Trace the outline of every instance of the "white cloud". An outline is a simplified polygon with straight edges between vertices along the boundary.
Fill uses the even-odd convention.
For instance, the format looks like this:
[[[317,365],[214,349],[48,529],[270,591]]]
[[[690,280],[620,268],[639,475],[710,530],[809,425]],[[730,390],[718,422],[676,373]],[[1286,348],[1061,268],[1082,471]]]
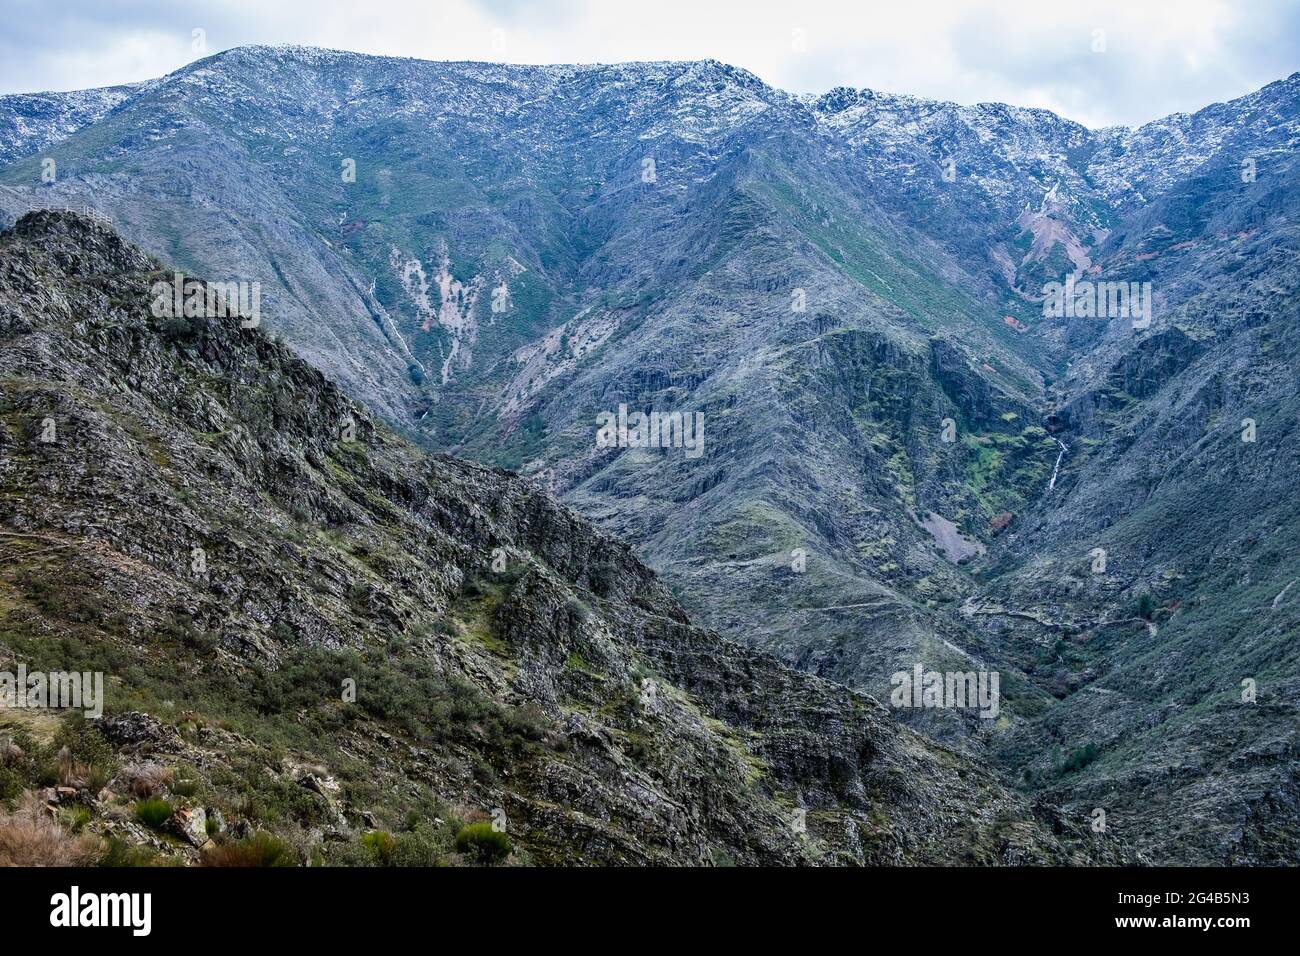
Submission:
[[[726,3],[689,0],[613,3],[603,0],[371,0],[235,0],[169,3],[125,0],[105,12],[99,0],[62,3],[55,14],[31,0],[11,0],[6,39],[0,39],[0,90],[13,91],[106,85],[156,76],[189,62],[190,30],[203,27],[212,52],[247,43],[298,43],[428,59],[477,59],[535,63],[714,58],[750,69],[771,84],[796,92],[821,92],[838,84],[968,102],[993,100],[1048,108],[1090,125],[1141,121],[1238,96],[1300,68],[1300,0],[1260,0],[1249,7],[1226,0],[1100,0],[1075,7],[1032,0],[911,0],[907,3],[869,4],[856,0],[738,0]],[[1105,52],[1094,52],[1095,31],[1104,31]]]

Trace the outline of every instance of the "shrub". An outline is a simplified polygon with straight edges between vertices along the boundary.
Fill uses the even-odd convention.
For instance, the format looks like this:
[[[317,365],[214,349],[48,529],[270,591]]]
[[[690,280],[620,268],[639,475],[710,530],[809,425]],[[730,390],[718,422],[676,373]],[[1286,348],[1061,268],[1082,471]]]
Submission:
[[[397,839],[394,857],[394,865],[405,868],[444,866],[452,850],[452,842],[451,832],[445,828],[418,827],[410,833],[401,835]]]
[[[368,610],[368,603],[372,588],[365,582],[356,581],[349,585],[347,593],[347,601],[352,608],[363,614]]]
[[[380,864],[386,866],[391,865],[396,847],[396,842],[392,834],[385,831],[376,830],[365,834],[361,839],[361,843],[373,853]]]
[[[103,768],[88,762],[77,760],[66,745],[56,755],[57,766],[55,774],[58,785],[80,789],[88,789],[97,792],[107,783],[107,773]]]
[[[111,837],[105,850],[97,862],[97,866],[114,868],[135,867],[146,867],[160,864],[159,854],[150,847],[130,844],[116,837]]]
[[[409,832],[395,835],[382,831],[375,831],[364,835],[359,842],[331,846],[322,861],[332,866],[359,867],[392,866],[403,868],[421,868],[446,866],[453,851],[455,825],[431,826],[419,824]]]
[[[168,641],[173,641],[181,645],[204,654],[211,654],[217,646],[217,638],[196,625],[192,617],[184,612],[171,615],[160,624],[158,631],[160,637]]]
[[[17,796],[25,789],[26,783],[23,775],[11,768],[0,766],[0,801],[7,801]]]
[[[506,833],[494,829],[490,823],[482,822],[468,824],[459,831],[456,838],[456,850],[477,862],[490,865],[505,859],[510,853],[512,848],[510,839]]]
[[[156,762],[133,763],[123,770],[119,777],[127,793],[134,798],[142,800],[157,796],[172,774],[168,769]]]
[[[54,781],[62,785],[84,788],[97,792],[105,786],[111,776],[114,763],[114,751],[93,722],[89,721],[79,712],[73,711],[62,723],[55,737],[54,745],[60,747],[56,756],[57,764],[53,772]],[[47,769],[43,779],[48,780],[51,775]]]
[[[11,814],[0,810],[0,867],[37,867],[86,865],[94,858],[98,847],[97,841],[89,835],[73,836],[64,831],[35,793],[27,792],[19,802],[18,806]]]
[[[98,765],[90,765],[82,779],[85,789],[94,794],[98,794],[108,783],[112,776],[108,768]]]
[[[296,855],[288,843],[268,833],[258,833],[246,839],[218,844],[203,853],[203,865],[210,867],[287,867],[296,865]]]
[[[612,562],[602,562],[594,567],[588,572],[592,590],[601,597],[609,597],[617,588],[619,573],[617,566]]]
[[[379,863],[372,851],[360,842],[348,842],[346,843],[331,843],[316,847],[313,851],[313,861],[319,859],[319,865],[332,867],[355,868],[377,867]]]
[[[199,317],[188,317],[181,316],[164,318],[160,324],[160,334],[167,341],[185,345],[192,344],[197,341],[206,328],[206,320]]]
[[[165,800],[157,798],[150,798],[138,802],[134,809],[134,815],[138,821],[153,829],[159,829],[171,818],[173,811],[172,805]]]
[[[434,634],[449,636],[456,636],[458,633],[456,626],[449,620],[445,618],[435,618],[429,624],[429,631]]]
[[[592,611],[585,603],[576,597],[570,597],[567,602],[566,607],[569,619],[570,627],[576,627],[588,621],[592,616]]]
[[[462,587],[462,595],[466,598],[472,600],[483,597],[491,593],[490,585],[481,577],[476,575],[471,577],[467,576],[463,582]]]
[[[1062,775],[1071,773],[1081,770],[1096,760],[1100,754],[1100,747],[1094,743],[1089,743],[1072,752],[1064,762],[1061,771]]]
[[[91,820],[92,816],[91,811],[85,806],[73,806],[62,811],[62,820],[73,834],[80,834]]]

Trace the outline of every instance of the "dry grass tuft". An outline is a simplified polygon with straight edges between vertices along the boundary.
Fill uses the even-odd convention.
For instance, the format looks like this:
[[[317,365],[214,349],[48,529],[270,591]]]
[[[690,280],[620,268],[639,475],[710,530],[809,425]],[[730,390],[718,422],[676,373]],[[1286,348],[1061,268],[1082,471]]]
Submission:
[[[140,800],[156,796],[171,780],[173,771],[153,762],[130,764],[119,775],[120,781],[132,798]]]
[[[297,865],[296,852],[288,843],[267,833],[258,833],[247,839],[216,844],[203,852],[202,860],[205,867],[285,867]]]
[[[95,859],[98,853],[98,841],[90,835],[73,836],[63,829],[45,804],[36,793],[29,791],[19,799],[16,809],[10,813],[0,809],[0,867],[46,867],[87,865]]]
[[[97,792],[106,782],[104,771],[90,763],[76,760],[69,749],[65,746],[57,753],[57,778],[59,785],[76,789],[90,789]]]

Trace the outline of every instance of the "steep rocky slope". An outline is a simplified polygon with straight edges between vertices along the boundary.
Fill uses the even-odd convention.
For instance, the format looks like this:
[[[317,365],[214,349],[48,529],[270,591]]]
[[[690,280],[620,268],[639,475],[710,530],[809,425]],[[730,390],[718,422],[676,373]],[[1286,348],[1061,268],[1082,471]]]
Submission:
[[[809,669],[880,692],[892,671],[956,646],[931,637],[952,627],[931,611],[960,592],[960,577],[926,522],[954,522],[974,542],[1049,471],[1056,447],[1027,414],[1040,375],[1016,350],[1020,340],[965,265],[903,218],[890,216],[810,109],[745,72],[713,61],[542,68],[397,60],[318,50],[246,48],[213,57],[139,89],[127,104],[57,146],[63,179],[41,191],[37,154],[4,169],[0,205],[17,212],[33,201],[91,202],[150,251],[215,278],[261,280],[273,328],[352,395],[429,446],[525,471],[641,550],[699,616]],[[708,430],[701,459],[594,447],[595,416],[623,405],[704,415]],[[980,492],[967,481],[973,453],[987,444],[1000,454],[981,457]],[[946,418],[962,424],[958,447],[940,441]],[[811,556],[800,576],[789,573],[796,549]]]
[[[491,817],[513,842],[512,860],[545,863],[1073,863],[1121,859],[1117,843],[1046,807],[1035,808],[965,759],[902,728],[873,700],[795,671],[692,625],[668,591],[629,551],[528,483],[508,473],[421,453],[374,421],[318,372],[262,333],[226,319],[155,319],[150,285],[171,273],[100,225],[63,213],[30,213],[0,239],[0,662],[45,670],[104,670],[108,715],[97,725],[61,723],[45,712],[6,711],[5,785],[29,785],[50,772],[65,786],[50,795],[87,830],[185,859],[242,846],[234,837],[264,828],[287,840],[288,854],[325,862],[452,862],[473,856],[461,822]],[[148,830],[141,789],[162,793],[176,813]],[[40,762],[62,743],[61,766],[47,772]]]
[[[1293,585],[1300,573],[1292,544],[1300,531],[1294,497],[1300,411],[1295,395],[1300,288],[1297,176],[1294,157],[1273,156],[1257,181],[1244,184],[1230,155],[1177,182],[1109,246],[1116,261],[1145,257],[1148,279],[1177,303],[1142,333],[1114,334],[1078,363],[1055,396],[1052,423],[1069,448],[1056,486],[974,571],[981,584],[962,606],[982,645],[1028,671],[1058,699],[1041,717],[1000,742],[1000,753],[1048,792],[1089,807],[1107,799],[1134,838],[1176,861],[1300,863],[1300,625]],[[1091,747],[1088,765],[1062,777],[1052,764]]]

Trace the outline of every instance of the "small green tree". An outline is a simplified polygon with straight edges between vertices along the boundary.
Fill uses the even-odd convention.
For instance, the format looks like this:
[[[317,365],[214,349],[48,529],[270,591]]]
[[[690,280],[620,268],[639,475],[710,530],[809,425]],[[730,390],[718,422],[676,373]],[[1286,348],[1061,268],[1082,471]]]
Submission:
[[[1146,620],[1151,620],[1155,614],[1156,608],[1156,602],[1150,593],[1144,592],[1140,597],[1138,603],[1138,616]]]

